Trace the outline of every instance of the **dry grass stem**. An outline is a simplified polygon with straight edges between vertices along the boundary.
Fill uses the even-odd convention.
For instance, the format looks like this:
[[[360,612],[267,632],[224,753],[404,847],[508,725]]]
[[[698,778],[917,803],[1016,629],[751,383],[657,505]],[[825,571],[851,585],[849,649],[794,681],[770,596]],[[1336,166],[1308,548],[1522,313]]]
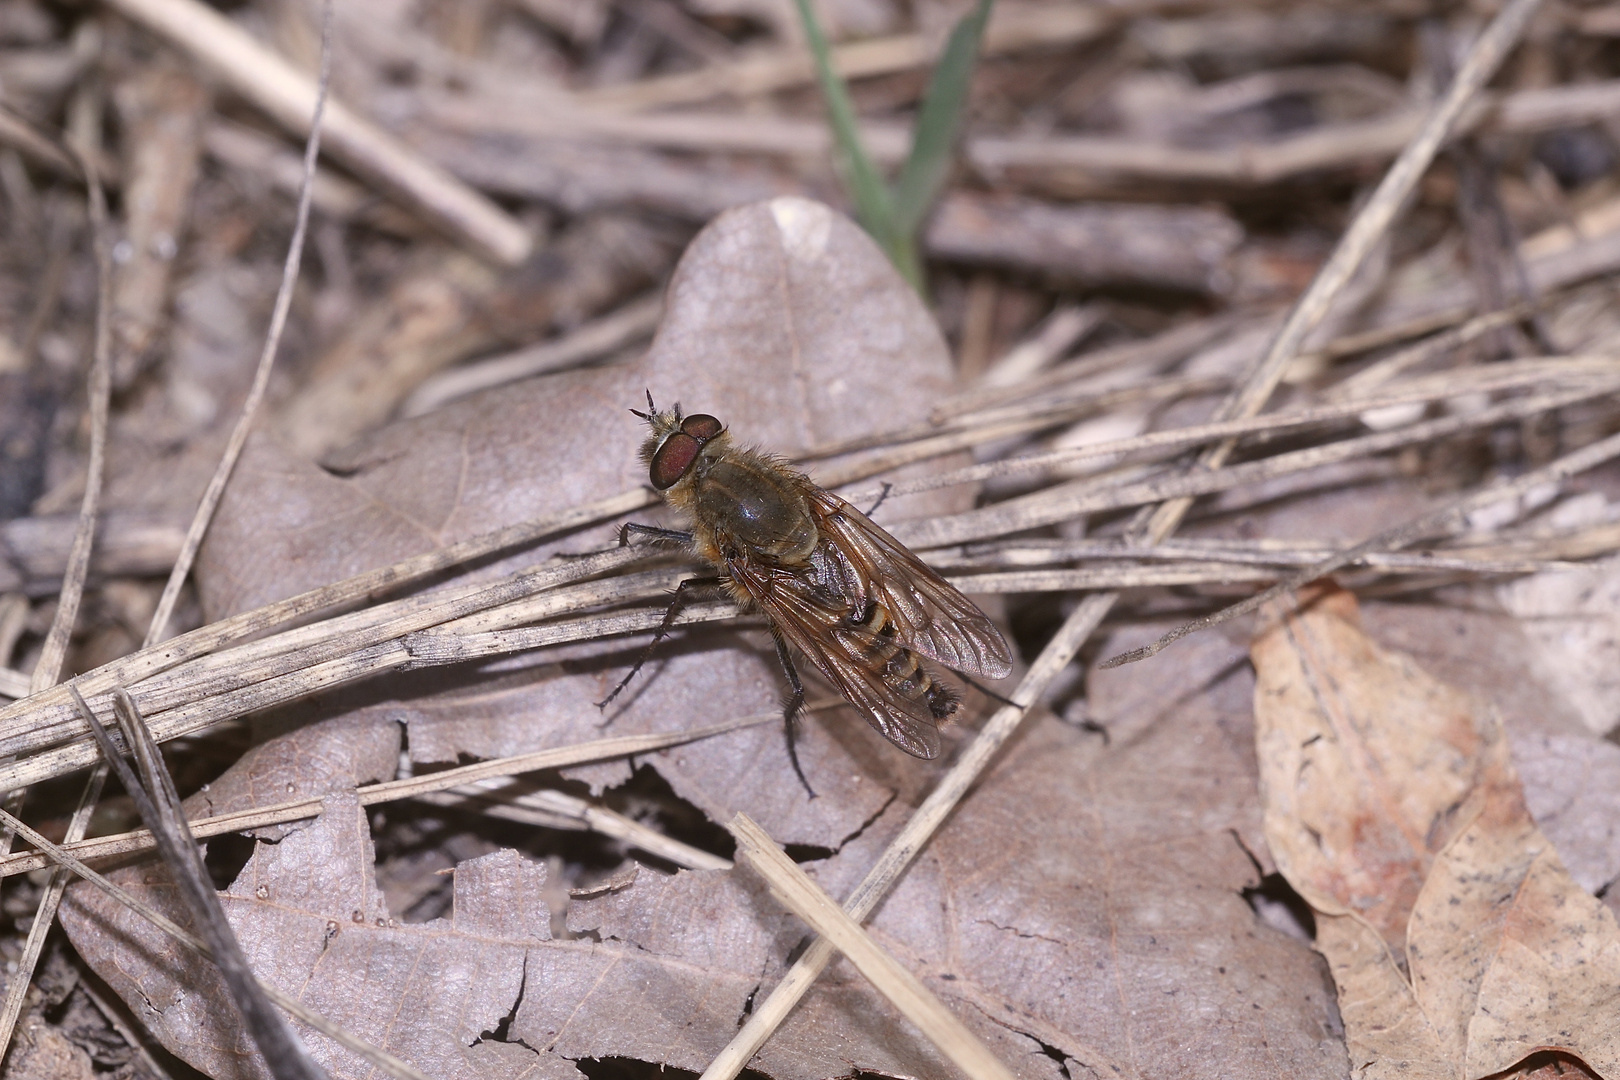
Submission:
[[[773,896],[849,959],[859,971],[959,1069],[972,1080],[1013,1080],[1011,1072],[919,979],[872,940],[857,922],[849,917],[750,817],[739,811],[728,827],[738,843],[739,856],[764,878]]]
[[[1149,645],[1108,659],[1102,666],[1113,667],[1151,657],[1178,639],[1258,609],[1261,605],[1293,591],[1348,564],[1374,550],[1394,550],[1422,540],[1462,532],[1471,513],[1544,486],[1555,487],[1571,477],[1620,456],[1620,435],[1614,435],[1562,457],[1546,466],[1473,492],[1418,518],[1382,532],[1315,565],[1291,575],[1262,592],[1206,618],[1174,629]]]
[[[1620,372],[1613,357],[1560,357],[1509,362],[1460,371],[1391,389],[1375,396],[1370,391],[1381,379],[1366,384],[1366,396],[1332,395],[1332,399],[1343,403],[1291,409],[1259,417],[1188,426],[1065,449],[1018,456],[944,472],[930,477],[846,493],[851,502],[861,503],[884,494],[905,495],[1095,459],[1151,451],[1174,452],[1219,439],[1275,433],[1308,426],[1361,417],[1380,409],[1434,402],[1470,394],[1500,392],[1532,386],[1542,387],[1561,376],[1581,381]],[[961,435],[916,442],[907,448],[920,456],[878,458],[883,470],[922,459],[924,447],[945,454],[977,444],[964,438],[971,432],[985,440],[1028,429],[1012,420],[1003,425],[970,429]],[[860,463],[863,468],[874,464],[868,459]]]
[[[1090,478],[1066,482],[974,511],[943,518],[901,523],[891,531],[906,544],[922,549],[987,539],[1065,520],[1084,513],[1125,508],[1172,499],[1185,500],[1310,469],[1316,469],[1506,421],[1541,415],[1552,409],[1613,394],[1617,384],[1607,383],[1557,394],[1537,395],[1492,406],[1475,413],[1420,422],[1397,430],[1353,438],[1222,468],[1172,472],[1144,481],[1113,484]]]
[[[587,829],[616,839],[682,868],[700,870],[722,870],[731,868],[731,861],[675,839],[615,811],[551,789],[525,791],[517,781],[501,778],[418,796],[418,801],[479,813],[537,827]]]
[[[533,246],[528,230],[485,197],[335,100],[325,110],[325,138],[332,157],[401,199],[446,232],[501,263],[514,265],[526,259]],[[207,66],[219,78],[290,131],[306,135],[318,96],[315,82],[257,42],[218,12],[193,0],[113,0],[113,9],[165,38]]]
[[[332,1],[325,0],[321,8],[321,60],[306,142],[294,227],[268,329],[249,391],[220,460],[197,507],[142,644],[146,648],[161,640],[192,564],[256,418],[283,335],[301,263],[314,188],[314,180],[321,139],[322,118],[326,106],[330,79],[332,19]]]
[[[486,761],[414,777],[359,787],[357,793],[362,807],[410,798],[417,798],[482,782],[534,772],[644,754],[762,724],[781,721],[780,711],[743,717],[713,725],[673,732],[617,737]],[[187,819],[193,835],[200,839],[312,818],[321,813],[322,799],[315,796],[211,817]],[[121,857],[153,849],[151,832],[143,829],[115,835],[88,839],[61,847],[82,860]],[[0,858],[0,878],[51,866],[52,859],[42,851],[18,852]]]

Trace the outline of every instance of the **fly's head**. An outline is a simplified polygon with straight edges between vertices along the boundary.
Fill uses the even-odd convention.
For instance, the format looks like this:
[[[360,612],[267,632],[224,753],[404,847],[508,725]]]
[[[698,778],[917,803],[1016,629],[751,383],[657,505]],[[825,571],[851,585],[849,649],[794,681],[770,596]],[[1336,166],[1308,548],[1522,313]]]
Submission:
[[[689,476],[702,457],[719,456],[727,442],[724,425],[714,416],[705,413],[683,416],[678,403],[668,410],[658,411],[648,391],[648,412],[630,410],[646,421],[651,430],[640,451],[642,459],[649,469],[649,481],[656,490],[663,493]]]

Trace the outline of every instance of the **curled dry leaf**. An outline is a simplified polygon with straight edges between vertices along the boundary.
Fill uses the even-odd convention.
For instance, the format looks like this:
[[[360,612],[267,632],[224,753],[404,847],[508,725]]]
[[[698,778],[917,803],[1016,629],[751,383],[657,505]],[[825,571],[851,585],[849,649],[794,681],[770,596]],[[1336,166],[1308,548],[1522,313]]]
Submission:
[[[1287,610],[1254,643],[1256,732],[1267,840],[1282,872],[1317,912],[1318,945],[1333,968],[1352,1064],[1362,1077],[1477,1077],[1506,1070],[1540,1048],[1575,1054],[1603,1076],[1620,1075],[1620,1036],[1612,1021],[1620,1002],[1620,932],[1610,911],[1576,884],[1529,814],[1500,723],[1470,696],[1429,676],[1407,657],[1381,649],[1362,632],[1354,599],[1345,592],[1311,594],[1302,611]]]

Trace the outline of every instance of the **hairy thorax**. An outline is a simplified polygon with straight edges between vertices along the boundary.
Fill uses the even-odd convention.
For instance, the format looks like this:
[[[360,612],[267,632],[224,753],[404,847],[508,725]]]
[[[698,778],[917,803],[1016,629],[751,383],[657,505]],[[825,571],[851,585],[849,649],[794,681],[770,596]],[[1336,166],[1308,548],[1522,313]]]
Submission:
[[[755,452],[731,449],[725,456],[703,457],[677,487],[687,490],[670,492],[692,518],[699,553],[721,563],[741,555],[783,568],[805,568],[819,537],[813,516],[791,473],[769,467]]]

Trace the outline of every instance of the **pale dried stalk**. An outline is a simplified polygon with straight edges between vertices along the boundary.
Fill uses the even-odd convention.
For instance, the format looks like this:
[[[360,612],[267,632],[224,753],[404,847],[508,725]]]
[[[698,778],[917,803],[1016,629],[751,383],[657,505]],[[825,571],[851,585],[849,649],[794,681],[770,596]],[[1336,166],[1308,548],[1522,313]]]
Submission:
[[[773,896],[847,957],[862,974],[953,1063],[971,1080],[1012,1080],[1012,1073],[919,979],[884,950],[787,856],[762,828],[745,813],[739,812],[727,827],[738,842],[738,854],[765,880]]]
[[[192,661],[203,690],[222,694],[238,688],[249,691],[262,679],[319,666],[321,662],[354,655],[434,625],[619,566],[644,556],[635,549],[622,549],[520,572],[500,583],[461,586],[409,598],[238,647],[233,655],[198,656]],[[0,712],[0,743],[46,745],[83,736],[86,729],[71,705],[56,705],[53,693],[28,699]],[[140,692],[138,700],[153,711],[171,706],[174,687],[190,682],[178,662],[160,665],[149,678],[131,679],[127,685]],[[77,687],[107,712],[104,694],[122,683],[115,682],[104,691],[101,686],[111,681],[119,667],[132,667],[117,661],[74,681]],[[241,668],[256,663],[256,679],[240,679]],[[163,647],[144,652],[161,656]],[[238,623],[238,629],[257,620]],[[38,703],[33,709],[17,708]]]
[[[1118,593],[1093,593],[1083,599],[1034,662],[1012,699],[1022,704],[999,708],[846,901],[843,909],[859,922],[865,918],[975,782],[1058,672],[1068,665],[1117,600]],[[700,1080],[734,1080],[829,963],[833,948],[820,938],[798,960],[706,1070]],[[1521,29],[1536,0],[1514,0],[1476,42],[1457,79],[1468,73],[1482,86],[1485,76],[1476,63],[1483,49],[1489,49],[1498,64],[1511,41]],[[1270,395],[1290,356],[1277,348],[1250,376],[1221,419],[1237,418],[1251,401],[1256,411]],[[1190,500],[1179,499],[1164,503],[1135,522],[1129,533],[1154,545],[1172,534],[1190,507]],[[1330,258],[1330,265],[1338,264],[1331,283],[1309,289],[1305,297],[1326,310],[1348,282],[1357,265]],[[1350,226],[1359,238],[1357,246],[1363,258],[1378,238],[1378,230],[1356,229],[1361,219],[1374,210],[1374,200],[1362,209]],[[1383,231],[1393,222],[1393,215],[1377,210]],[[1505,36],[1499,30],[1506,19],[1514,32]],[[1443,107],[1460,108],[1462,103],[1454,103],[1449,93]],[[1314,324],[1320,316],[1301,320]],[[1297,339],[1287,352],[1297,351]]]
[[[1577,450],[1543,467],[1473,492],[1423,516],[1382,532],[1323,561],[1291,575],[1266,590],[1206,618],[1176,628],[1149,645],[1108,659],[1102,667],[1113,667],[1151,657],[1176,640],[1258,609],[1261,605],[1345,566],[1368,552],[1381,549],[1395,550],[1424,539],[1453,534],[1465,528],[1468,514],[1544,486],[1555,486],[1574,476],[1620,456],[1620,433]]]
[[[1168,454],[1219,439],[1258,435],[1359,417],[1368,412],[1393,406],[1436,402],[1469,394],[1505,391],[1548,384],[1562,376],[1580,378],[1620,372],[1620,362],[1610,357],[1564,357],[1513,361],[1446,373],[1443,377],[1408,383],[1398,390],[1358,397],[1346,393],[1329,395],[1338,403],[1288,410],[1263,416],[1195,425],[1057,450],[1024,455],[962,468],[919,479],[845,493],[845,497],[858,504],[881,495],[898,496],[1095,459],[1152,451]],[[1485,320],[1476,320],[1468,325],[1480,335],[1490,329]],[[941,440],[942,453],[961,448],[953,441]],[[884,469],[893,465],[893,458],[881,458]]]
[[[215,651],[230,642],[257,635],[318,612],[363,600],[503,549],[518,546],[640,509],[656,501],[657,495],[642,489],[623,493],[531,521],[518,523],[385,566],[210,624],[107,664],[74,680],[85,696],[110,693],[115,686],[131,686],[153,675]],[[46,710],[51,717],[71,715],[74,711],[66,689],[56,687],[0,709],[0,732],[9,724]]]
[[[781,721],[780,711],[743,717],[708,726],[673,732],[616,737],[485,761],[419,776],[358,787],[357,794],[361,807],[432,794],[487,780],[648,753],[761,724]],[[200,839],[316,817],[321,811],[323,798],[311,797],[208,817],[187,819],[194,836]],[[154,846],[150,832],[143,829],[61,845],[63,849],[84,860],[107,858],[150,850]],[[51,859],[39,852],[19,852],[0,858],[0,878],[51,865]]]
[[[1091,477],[1059,484],[1030,494],[950,517],[898,523],[890,530],[903,544],[920,549],[981,540],[1070,519],[1080,514],[1124,508],[1171,499],[1191,502],[1192,498],[1309,469],[1318,468],[1440,438],[1482,426],[1539,415],[1553,409],[1613,394],[1619,384],[1607,381],[1568,391],[1510,401],[1472,414],[1425,421],[1394,430],[1340,441],[1231,466],[1166,473],[1144,481],[1113,484]]]
[[[551,789],[518,792],[516,781],[503,778],[417,796],[417,800],[452,809],[460,809],[540,827],[586,829],[621,841],[683,868],[698,870],[722,870],[731,868],[731,861],[665,835],[637,821],[609,809]]]
[[[445,231],[502,264],[515,265],[527,258],[533,246],[528,230],[491,201],[342,104],[331,101],[326,114],[326,134],[330,155],[405,201]],[[307,135],[317,96],[314,82],[213,9],[193,0],[108,0],[112,9],[155,32],[207,65],[213,74],[291,131]]]

